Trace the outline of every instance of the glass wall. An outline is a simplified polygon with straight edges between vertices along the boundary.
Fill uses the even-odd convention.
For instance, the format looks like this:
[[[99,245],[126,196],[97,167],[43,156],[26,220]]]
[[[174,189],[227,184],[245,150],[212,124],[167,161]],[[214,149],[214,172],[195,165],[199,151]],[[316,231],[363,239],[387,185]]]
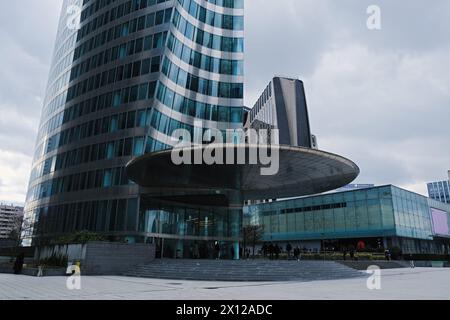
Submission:
[[[406,253],[444,253],[444,243],[448,241],[433,233],[430,214],[430,208],[438,209],[442,212],[447,212],[447,223],[450,224],[450,206],[415,193],[392,186],[383,186],[366,189],[307,197],[298,199],[253,205],[244,208],[244,224],[260,225],[264,227],[264,241],[286,241],[365,238],[386,238],[388,246],[399,246]]]
[[[235,217],[236,211],[225,208],[184,207],[162,204],[155,200],[147,200],[141,202],[141,207],[139,217],[139,233],[144,234],[148,239],[152,239],[160,248],[162,256],[168,258],[214,258],[218,253],[216,248],[219,246],[222,253],[220,258],[232,258],[234,253],[231,251],[233,244],[240,241],[242,225],[242,219],[240,214],[236,225]]]
[[[375,188],[339,193],[334,193],[317,196],[250,206],[245,209],[246,222],[263,225],[265,230],[265,240],[306,240],[331,239],[361,237],[396,236],[392,191],[390,186],[385,187]]]

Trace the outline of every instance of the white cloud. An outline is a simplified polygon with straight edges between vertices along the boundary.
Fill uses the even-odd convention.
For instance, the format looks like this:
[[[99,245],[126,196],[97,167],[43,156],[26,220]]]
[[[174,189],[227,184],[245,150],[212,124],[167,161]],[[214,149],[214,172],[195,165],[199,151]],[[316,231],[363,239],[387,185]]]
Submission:
[[[0,149],[0,171],[1,175],[0,192],[0,200],[15,203],[23,203],[25,200],[25,190],[28,183],[32,158],[23,154]]]

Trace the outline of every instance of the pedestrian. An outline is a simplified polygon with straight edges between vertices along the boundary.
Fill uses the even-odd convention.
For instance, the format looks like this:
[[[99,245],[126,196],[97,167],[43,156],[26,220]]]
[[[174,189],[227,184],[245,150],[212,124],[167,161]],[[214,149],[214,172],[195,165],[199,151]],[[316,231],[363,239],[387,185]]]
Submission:
[[[275,246],[275,250],[276,260],[280,259],[279,258],[279,256],[281,252],[281,249],[279,245],[278,244]]]
[[[353,249],[351,249],[350,252],[350,256],[351,260],[354,260],[355,253]]]
[[[216,241],[215,244],[215,256],[216,260],[219,260],[220,258],[220,246],[218,241]]]
[[[347,251],[344,247],[343,254],[343,260],[346,261]]]
[[[292,250],[292,246],[289,242],[286,247],[286,249],[288,256],[288,261],[290,258],[290,253]]]
[[[300,248],[297,246],[294,250],[294,258],[298,261],[299,261],[300,253]]]
[[[409,254],[410,266],[411,268],[415,268],[415,265],[412,254]]]
[[[198,243],[195,243],[194,245],[193,256],[194,254],[194,259],[199,259],[200,255],[200,252]]]
[[[14,274],[18,274],[17,275],[22,273],[24,261],[24,254],[22,253],[20,253],[16,258],[13,269],[14,269]]]
[[[270,260],[273,260],[274,254],[274,246],[271,242],[268,248],[269,252],[269,256]]]
[[[263,257],[266,258],[268,249],[267,243],[264,243],[262,247],[262,249]]]
[[[390,255],[391,257],[390,252],[387,248],[387,250],[385,250],[385,257],[387,261],[390,261]]]

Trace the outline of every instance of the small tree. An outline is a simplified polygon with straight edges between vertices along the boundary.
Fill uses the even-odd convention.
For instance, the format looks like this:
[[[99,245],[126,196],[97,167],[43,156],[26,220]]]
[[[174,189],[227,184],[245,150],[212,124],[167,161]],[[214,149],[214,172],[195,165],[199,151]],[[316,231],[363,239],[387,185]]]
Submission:
[[[21,232],[23,217],[20,215],[15,215],[12,221],[12,229],[8,236],[9,241],[10,240],[13,240],[15,244],[15,246],[19,246],[20,245],[21,237]]]
[[[253,256],[255,256],[255,252],[256,246],[261,240],[264,232],[264,227],[261,225],[248,225],[243,228],[244,238],[244,248],[246,249],[247,245],[251,246],[253,250]]]
[[[19,252],[19,248],[21,244],[21,239],[22,221],[23,217],[20,215],[15,215],[12,221],[12,228],[8,236],[8,240],[9,240],[13,241],[14,245],[13,246],[10,250],[10,254],[11,258],[12,259],[17,256]]]

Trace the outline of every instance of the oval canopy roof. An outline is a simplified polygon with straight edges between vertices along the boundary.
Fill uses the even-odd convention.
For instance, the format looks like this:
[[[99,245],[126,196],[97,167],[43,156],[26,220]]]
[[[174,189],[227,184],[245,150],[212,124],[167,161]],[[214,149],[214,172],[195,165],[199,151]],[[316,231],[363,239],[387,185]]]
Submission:
[[[249,164],[249,153],[264,151],[260,145],[240,145],[226,144],[215,147],[223,154],[223,162],[225,162],[227,152],[232,153],[236,156],[237,152],[245,152],[245,164],[217,164],[207,165],[202,160],[202,164],[187,164],[175,165],[172,159],[172,152],[178,152],[182,149],[184,155],[191,154],[192,158],[195,152],[204,153],[206,148],[213,148],[214,145],[193,146],[180,149],[175,149],[146,154],[131,161],[127,166],[127,173],[130,179],[142,187],[154,190],[181,190],[188,194],[196,194],[197,190],[239,191],[245,200],[255,200],[296,197],[320,193],[336,189],[350,183],[358,176],[360,171],[357,165],[351,161],[335,154],[308,148],[279,145],[279,171],[273,175],[261,175],[261,169],[269,167],[268,165],[256,164]]]

